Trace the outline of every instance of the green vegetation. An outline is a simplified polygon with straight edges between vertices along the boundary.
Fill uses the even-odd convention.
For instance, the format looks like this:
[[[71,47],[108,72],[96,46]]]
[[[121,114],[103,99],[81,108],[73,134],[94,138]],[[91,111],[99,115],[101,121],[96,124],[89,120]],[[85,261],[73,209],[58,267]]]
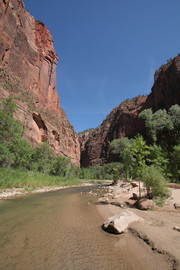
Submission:
[[[53,151],[49,147],[48,143],[43,143],[37,147],[33,147],[25,141],[22,137],[23,131],[21,123],[13,118],[13,113],[16,108],[16,106],[13,101],[12,97],[5,99],[1,106],[0,115],[0,187],[3,188],[7,187],[18,186],[57,185],[71,185],[77,183],[77,179],[79,174],[79,170],[76,166],[72,165],[69,158],[61,157],[56,157]]]
[[[91,179],[102,180],[102,179],[107,180],[116,180],[122,173],[123,164],[118,162],[114,162],[101,166],[92,167],[86,168],[82,168],[80,169],[79,178],[82,179],[87,179],[87,180]]]
[[[168,193],[166,186],[166,182],[165,179],[162,174],[156,167],[152,165],[153,166],[146,166],[141,172],[141,178],[145,185],[147,190],[147,196],[148,198],[159,197],[165,197]]]
[[[173,58],[169,58],[168,60],[167,58],[167,64],[171,64],[173,60]]]
[[[171,130],[173,129],[173,125],[169,115],[166,110],[159,110],[154,113],[153,114],[152,109],[146,109],[140,113],[139,117],[144,119],[145,121],[145,126],[147,131],[147,135],[149,136],[152,141],[153,145],[157,143],[157,137],[159,133],[163,133],[167,131],[165,130]]]
[[[84,130],[80,132],[78,132],[78,135],[82,135],[88,132],[90,132],[98,128],[90,128],[85,130]]]
[[[112,141],[110,145],[110,155],[123,164],[123,173],[126,179],[126,180],[135,179],[143,181],[147,189],[147,197],[165,197],[167,193],[165,178],[169,181],[178,182],[180,181],[180,105],[173,105],[168,111],[164,110],[158,110],[154,114],[150,108],[140,113],[139,117],[145,119],[146,135],[146,141],[141,135],[137,135],[134,139],[123,138]]]
[[[77,179],[67,178],[59,176],[53,176],[35,171],[31,171],[19,169],[5,168],[1,168],[0,171],[0,187],[1,189],[5,188],[18,187],[22,187],[22,186],[26,187],[26,191],[31,191],[37,187],[52,186],[60,186],[79,185],[80,183],[81,182]]]
[[[180,182],[180,106],[176,105],[172,106],[168,112],[165,110],[160,110],[154,113],[150,109],[142,111],[139,117],[143,118],[145,122],[146,134],[145,138],[139,135],[132,139],[125,138],[113,140],[110,145],[110,155],[112,159],[118,161],[101,166],[85,168],[80,169],[76,166],[72,165],[69,158],[55,156],[47,142],[35,147],[33,147],[22,138],[23,130],[21,123],[13,118],[13,114],[16,106],[11,97],[1,103],[0,116],[0,188],[15,187],[24,186],[31,190],[37,186],[64,185],[75,185],[81,182],[77,179],[96,180],[108,179],[116,181],[124,178],[127,180],[136,179],[144,182],[147,190],[147,197],[154,198],[161,202],[167,193],[166,184],[166,180],[176,182]]]
[[[132,174],[134,159],[132,155],[131,154],[131,145],[132,141],[125,137],[125,138],[113,140],[110,146],[110,150],[113,155],[115,155],[116,159],[117,159],[119,155],[119,161],[122,162],[123,166],[123,169],[125,177],[126,180],[130,180],[132,178]]]
[[[130,104],[137,101],[140,97],[145,97],[145,95],[137,95],[137,96],[130,98],[125,99],[121,104],[121,105],[124,104]]]
[[[176,182],[180,182],[180,159],[179,155],[180,145],[180,105],[173,105],[168,111],[164,110],[158,110],[157,112],[153,113],[151,109],[145,110],[138,115],[145,120],[146,134],[147,140],[151,146],[150,149],[149,163],[156,165],[163,174],[167,177]]]
[[[133,139],[129,139],[125,137],[125,138],[113,140],[110,146],[110,147],[112,154],[119,155],[119,160],[122,162],[125,176],[126,180],[129,180],[139,175],[141,171],[146,165],[146,158],[149,154],[149,148],[142,136],[138,135]]]

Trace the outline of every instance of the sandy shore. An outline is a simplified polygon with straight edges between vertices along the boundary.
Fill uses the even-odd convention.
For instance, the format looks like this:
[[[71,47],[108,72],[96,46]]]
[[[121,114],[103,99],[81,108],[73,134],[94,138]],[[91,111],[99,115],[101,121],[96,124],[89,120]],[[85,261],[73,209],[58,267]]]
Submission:
[[[25,195],[37,193],[41,193],[55,191],[67,188],[75,187],[79,187],[78,186],[78,185],[70,186],[52,186],[38,187],[34,188],[24,187],[19,188],[1,189],[0,192],[0,200],[3,199],[13,199],[19,196],[23,196]],[[93,183],[83,183],[79,186],[86,186],[93,185]]]
[[[109,188],[105,188],[100,191],[101,197],[97,201],[105,201],[108,203],[98,203],[97,206],[99,212],[103,218],[105,220],[111,216],[122,212],[124,207],[128,209],[137,215],[143,218],[143,222],[135,222],[130,224],[128,231],[129,239],[129,243],[131,247],[131,251],[135,256],[138,259],[144,258],[144,261],[150,261],[144,268],[150,270],[150,269],[167,270],[165,269],[180,270],[180,232],[174,229],[175,226],[180,228],[180,209],[174,209],[174,203],[180,203],[180,189],[176,189],[170,188],[171,196],[167,200],[162,208],[155,206],[153,210],[143,211],[138,209],[134,206],[135,200],[131,199],[134,192],[137,193],[138,188],[130,186],[120,187],[123,182],[121,182],[116,186],[110,186]],[[120,206],[113,205],[110,203],[115,203]],[[133,245],[134,249],[132,250]],[[135,245],[135,241],[137,241]]]

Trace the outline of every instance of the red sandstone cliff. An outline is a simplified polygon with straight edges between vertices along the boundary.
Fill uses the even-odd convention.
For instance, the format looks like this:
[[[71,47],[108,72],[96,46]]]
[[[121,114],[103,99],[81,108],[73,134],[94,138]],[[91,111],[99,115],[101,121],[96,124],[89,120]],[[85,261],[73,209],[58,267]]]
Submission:
[[[156,71],[154,77],[155,81],[151,91],[151,94],[149,95],[149,99],[151,99],[152,107],[154,111],[163,108],[167,109],[171,107],[172,105],[176,104],[180,104],[180,54],[173,59],[168,63],[170,64],[163,65]]]
[[[131,99],[123,102],[111,112],[103,122],[100,127],[94,130],[86,132],[80,135],[81,159],[81,165],[84,167],[98,165],[102,165],[109,161],[109,145],[111,141],[118,138],[126,137],[133,138],[137,133],[144,134],[144,124],[143,120],[138,118],[139,113],[143,110],[151,107],[154,111],[165,108],[167,109],[174,104],[180,104],[180,56],[176,56],[169,64],[163,65],[155,72],[155,81],[150,94],[147,96],[142,96]]]
[[[23,124],[24,130],[24,136],[31,144],[35,145],[42,142],[47,141],[55,151],[59,155],[71,157],[73,163],[79,165],[80,154],[78,137],[72,126],[68,121],[66,116],[60,105],[59,98],[56,87],[56,69],[58,58],[54,49],[53,40],[50,32],[44,24],[34,19],[25,9],[23,0],[1,0],[0,5],[0,93],[1,98],[9,95],[13,95],[18,105],[18,109],[16,113],[16,118],[20,120]]]
[[[109,155],[109,145],[111,141],[118,138],[127,137],[131,138],[141,130],[143,125],[143,120],[138,118],[138,114],[143,110],[147,108],[146,106],[147,96],[141,96],[122,102],[118,107],[114,108],[111,112],[98,128],[86,133],[80,135],[81,157],[81,165],[84,167],[91,165],[93,166],[98,165],[102,165],[109,160],[108,153]]]

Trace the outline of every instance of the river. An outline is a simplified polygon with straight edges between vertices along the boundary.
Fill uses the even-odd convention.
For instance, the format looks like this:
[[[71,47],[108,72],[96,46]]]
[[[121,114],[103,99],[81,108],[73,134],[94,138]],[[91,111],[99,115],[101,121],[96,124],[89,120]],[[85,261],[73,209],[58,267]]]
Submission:
[[[79,187],[77,188],[70,188],[53,192],[44,193],[21,197],[11,200],[0,201],[0,269],[5,270],[100,270],[128,270],[137,269],[134,264],[132,259],[129,259],[128,248],[125,244],[127,235],[120,236],[108,234],[101,229],[102,219],[95,206],[93,196],[87,192],[93,187]]]

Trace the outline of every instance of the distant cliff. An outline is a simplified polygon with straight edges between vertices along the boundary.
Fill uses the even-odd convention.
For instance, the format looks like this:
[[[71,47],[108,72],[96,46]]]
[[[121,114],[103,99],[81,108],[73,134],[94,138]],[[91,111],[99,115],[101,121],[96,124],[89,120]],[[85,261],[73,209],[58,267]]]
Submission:
[[[67,119],[66,114],[60,106],[59,96],[56,87],[56,69],[58,58],[54,49],[53,40],[50,32],[44,24],[36,20],[26,11],[22,0],[4,0],[0,2],[0,90],[1,99],[9,95],[13,95],[18,106],[15,117],[22,122],[24,130],[24,137],[33,145],[43,142],[48,141],[51,146],[58,155],[70,157],[73,163],[79,165],[80,156],[79,139],[72,126]]]
[[[148,96],[141,96],[122,102],[118,107],[114,108],[111,112],[98,128],[91,131],[86,132],[80,135],[81,159],[81,165],[85,167],[93,165],[102,165],[107,162],[111,161],[109,155],[109,146],[111,141],[115,139],[125,137],[133,138],[137,133],[144,134],[144,124],[143,120],[138,118],[139,113],[143,110],[151,107],[154,111],[165,108],[167,109],[174,104],[180,104],[180,56],[178,56],[171,60],[170,60],[168,64],[162,66],[155,72],[154,79],[155,80],[151,92]]]

